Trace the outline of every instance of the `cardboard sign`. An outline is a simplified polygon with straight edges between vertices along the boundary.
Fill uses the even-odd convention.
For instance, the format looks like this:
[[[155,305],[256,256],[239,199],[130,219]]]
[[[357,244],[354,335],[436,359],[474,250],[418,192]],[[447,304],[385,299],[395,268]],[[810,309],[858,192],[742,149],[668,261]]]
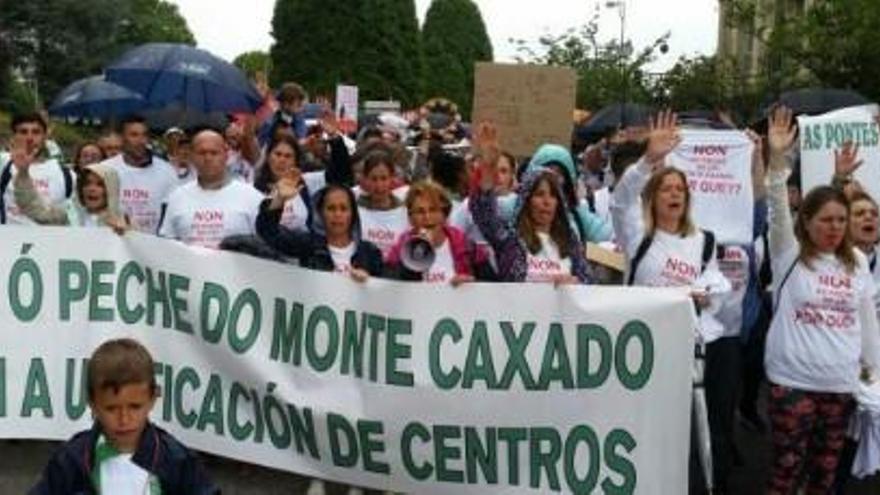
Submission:
[[[576,75],[573,69],[537,65],[476,63],[475,80],[473,122],[492,121],[497,125],[502,147],[517,156],[531,156],[539,145],[549,143],[559,144],[568,147],[571,139],[572,125],[571,114],[575,107],[576,87]]]

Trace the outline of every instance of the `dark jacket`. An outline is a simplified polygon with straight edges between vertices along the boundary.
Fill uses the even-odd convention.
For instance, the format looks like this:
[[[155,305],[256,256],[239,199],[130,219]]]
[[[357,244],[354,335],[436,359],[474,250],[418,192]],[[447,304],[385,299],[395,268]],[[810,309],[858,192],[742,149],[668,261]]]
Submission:
[[[268,207],[271,200],[264,200],[260,208],[256,223],[257,234],[269,245],[285,255],[297,258],[303,267],[323,271],[333,271],[335,267],[327,242],[322,218],[320,214],[326,194],[327,189],[323,189],[314,196],[314,211],[311,215],[308,232],[294,231],[279,224],[282,213],[282,209],[270,210]],[[366,271],[372,276],[380,276],[383,271],[382,252],[370,242],[361,240],[358,210],[353,194],[348,188],[339,190],[344,190],[349,194],[352,207],[352,238],[356,243],[355,252],[351,259],[352,266]]]
[[[219,495],[220,491],[209,479],[201,463],[191,451],[168,433],[148,422],[131,461],[159,479],[162,495]],[[78,433],[56,451],[45,468],[39,481],[30,491],[30,495],[85,495],[98,493],[98,488],[93,485],[91,475],[95,467],[93,458],[96,444],[101,433],[99,425],[95,424],[92,429]]]
[[[552,172],[538,169],[534,171],[527,172],[520,186],[512,220],[506,223],[497,212],[497,201],[493,191],[483,191],[479,188],[475,188],[470,197],[469,206],[474,222],[495,252],[500,280],[508,282],[520,282],[525,281],[528,273],[528,248],[516,229],[520,216],[526,213],[526,206],[542,175]],[[559,246],[562,256],[571,259],[571,275],[576,276],[581,283],[591,283],[591,277],[585,257],[585,250],[568,221],[564,221],[564,227],[568,229],[569,246]],[[567,213],[564,206],[564,195],[557,185],[556,195],[559,200],[557,207],[557,215],[567,220]]]

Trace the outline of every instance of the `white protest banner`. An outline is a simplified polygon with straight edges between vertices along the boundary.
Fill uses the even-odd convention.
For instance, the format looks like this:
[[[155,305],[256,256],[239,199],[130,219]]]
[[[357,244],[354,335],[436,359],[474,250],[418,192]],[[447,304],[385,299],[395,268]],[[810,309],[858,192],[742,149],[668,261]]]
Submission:
[[[357,86],[345,85],[337,85],[336,92],[336,105],[335,112],[342,130],[347,133],[351,133],[357,131],[359,98],[359,90]]]
[[[719,243],[747,244],[752,242],[754,199],[751,178],[751,162],[754,145],[742,131],[685,129],[681,131],[682,141],[669,157],[670,164],[686,173],[692,196],[691,210],[695,223],[699,226],[713,231]]]
[[[670,289],[574,287],[554,288],[548,284],[472,284],[457,288],[372,279],[362,285],[340,275],[310,271],[236,254],[187,247],[170,241],[133,233],[120,237],[98,229],[8,227],[0,245],[0,278],[6,287],[0,299],[0,438],[65,439],[90,423],[83,387],[84,360],[102,340],[129,335],[144,343],[157,361],[156,376],[162,392],[151,418],[193,448],[260,465],[382,489],[418,494],[685,493],[690,413],[693,309],[685,293]]]
[[[864,163],[855,173],[855,177],[872,197],[880,199],[880,131],[873,119],[878,110],[876,105],[866,105],[838,110],[814,117],[806,116],[798,116],[800,151],[801,188],[804,195],[815,186],[830,185],[834,172],[834,151],[841,149],[846,142],[850,141],[859,146],[859,157]]]

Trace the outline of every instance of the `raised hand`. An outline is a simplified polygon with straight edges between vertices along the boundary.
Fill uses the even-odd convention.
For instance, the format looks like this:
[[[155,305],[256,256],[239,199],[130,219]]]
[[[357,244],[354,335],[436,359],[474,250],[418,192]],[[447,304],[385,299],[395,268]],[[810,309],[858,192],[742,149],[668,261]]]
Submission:
[[[669,110],[664,110],[655,116],[649,123],[648,143],[645,155],[646,162],[655,169],[664,166],[667,155],[675,149],[680,144],[681,140],[679,129],[677,125],[677,114]]]
[[[257,90],[260,95],[264,100],[268,98],[271,94],[271,89],[269,85],[267,76],[265,72],[261,71],[257,71],[255,75],[255,79],[254,83]]]
[[[10,152],[11,160],[15,167],[20,171],[24,171],[30,167],[35,162],[39,150],[31,148],[28,144],[26,139],[22,137],[16,137],[13,141]]]
[[[282,203],[296,196],[299,192],[302,186],[302,174],[300,169],[296,167],[292,167],[279,179],[275,185],[275,195]]]
[[[321,121],[323,130],[329,135],[327,136],[333,137],[337,135],[339,131],[339,123],[334,111],[328,107],[326,107],[323,112]]]
[[[490,187],[494,186],[497,174],[497,163],[501,154],[497,128],[492,122],[485,121],[478,124],[474,137],[474,146],[476,153],[476,158],[480,172],[481,186]]]
[[[847,141],[840,150],[834,149],[835,165],[835,176],[841,178],[849,178],[864,162],[858,158],[859,146],[854,144],[852,141]]]
[[[797,128],[793,121],[793,112],[788,108],[784,106],[778,106],[768,118],[768,145],[772,154],[778,155],[782,155],[793,146],[797,132]]]
[[[756,197],[763,197],[766,191],[765,187],[765,182],[767,169],[764,157],[764,142],[762,137],[751,129],[747,129],[746,134],[754,146],[752,157],[752,165],[751,169],[753,189]]]

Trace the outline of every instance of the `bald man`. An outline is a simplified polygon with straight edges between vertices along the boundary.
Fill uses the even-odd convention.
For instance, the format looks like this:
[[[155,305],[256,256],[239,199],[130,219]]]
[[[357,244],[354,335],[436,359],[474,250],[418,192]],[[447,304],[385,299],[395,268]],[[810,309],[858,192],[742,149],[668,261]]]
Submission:
[[[164,237],[178,240],[187,244],[216,249],[224,238],[233,235],[255,235],[255,222],[263,195],[247,183],[232,179],[227,172],[227,147],[224,137],[215,131],[207,130],[195,135],[192,142],[192,158],[197,174],[196,180],[180,187],[171,195],[160,233]]]

